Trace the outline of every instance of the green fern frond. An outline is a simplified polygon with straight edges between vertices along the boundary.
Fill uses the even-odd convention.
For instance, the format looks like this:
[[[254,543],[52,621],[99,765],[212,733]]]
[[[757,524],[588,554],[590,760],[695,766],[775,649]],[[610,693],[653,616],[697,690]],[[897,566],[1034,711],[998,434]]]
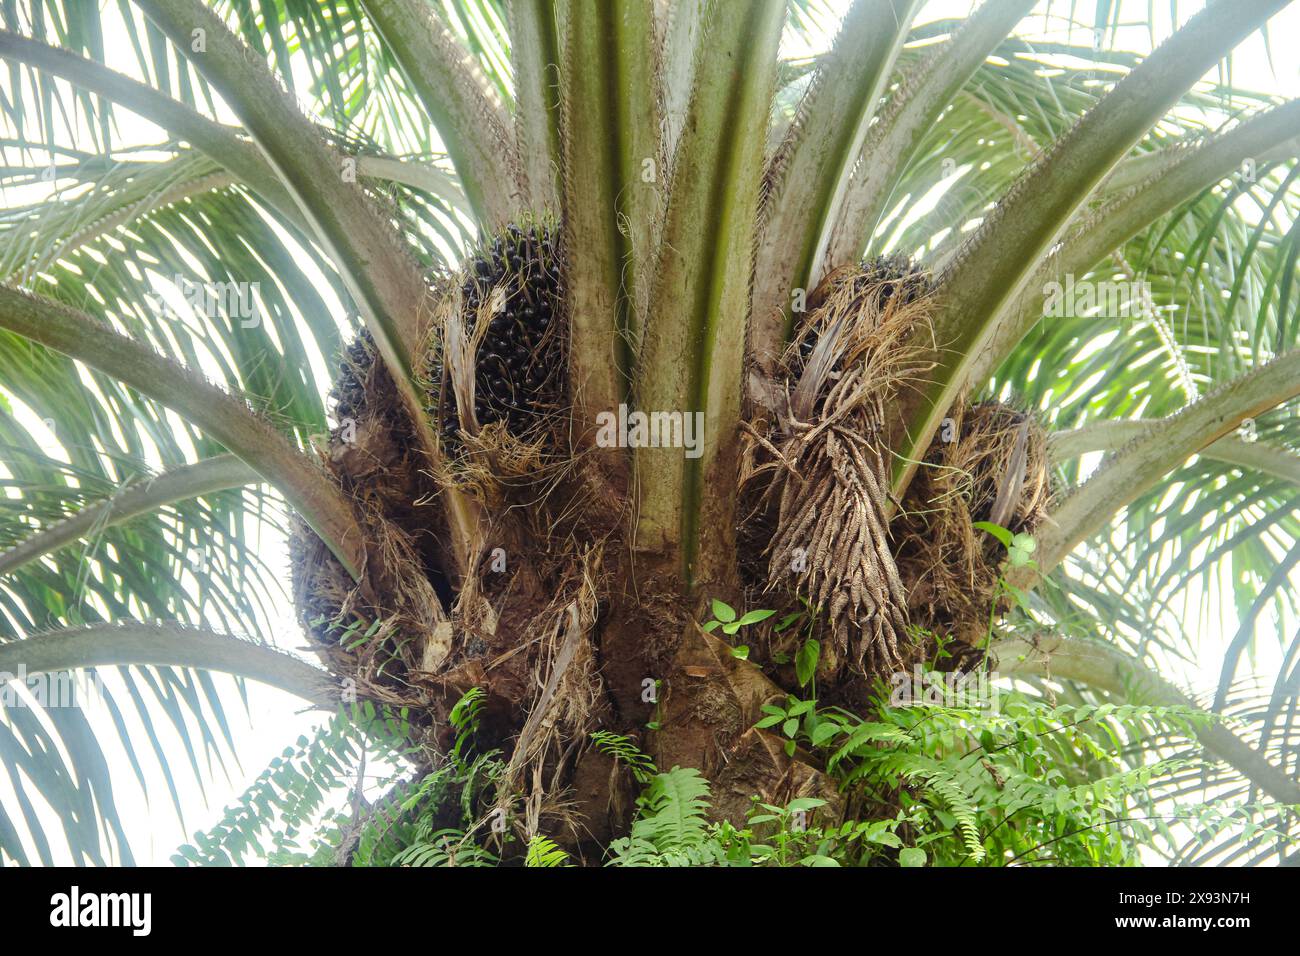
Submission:
[[[676,767],[667,772],[655,775],[638,801],[640,809],[629,837],[614,842],[612,864],[622,866],[683,866],[706,865],[720,860],[721,851],[710,839],[710,825],[707,818],[710,792],[708,783],[696,769]]]
[[[541,867],[545,868],[566,866],[568,862],[568,855],[551,840],[536,833],[529,841],[525,862],[525,866],[529,868]]]
[[[448,828],[429,834],[427,841],[412,844],[392,859],[392,866],[417,867],[488,867],[496,865],[499,861],[494,854],[473,842],[463,831]]]
[[[593,742],[601,752],[626,765],[636,781],[645,786],[658,771],[652,759],[646,754],[628,737],[605,731],[597,731],[590,735]]]
[[[640,801],[642,809],[641,817],[634,823],[633,833],[652,843],[662,851],[699,845],[706,837],[708,804],[710,792],[708,783],[695,768],[683,768],[674,766],[669,772],[656,774]]]

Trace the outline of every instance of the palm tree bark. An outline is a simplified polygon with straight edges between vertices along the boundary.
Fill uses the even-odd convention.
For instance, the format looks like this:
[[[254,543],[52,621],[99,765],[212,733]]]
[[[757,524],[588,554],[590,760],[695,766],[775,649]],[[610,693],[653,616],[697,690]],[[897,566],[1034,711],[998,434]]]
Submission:
[[[567,34],[560,66],[562,164],[560,168],[560,189],[564,212],[564,247],[568,251],[566,285],[571,326],[570,375],[579,435],[591,436],[599,413],[613,411],[629,397],[633,359],[657,229],[662,191],[657,175],[666,162],[659,149],[658,122],[646,91],[654,88],[653,12],[650,0],[631,0],[617,5],[577,2],[566,7]]]
[[[555,0],[510,0],[508,9],[516,103],[515,124],[516,147],[530,207],[535,210],[554,210],[559,208],[559,193],[556,172],[562,161],[559,94],[560,39]]]
[[[685,459],[681,449],[639,448],[633,453],[638,494],[637,544],[645,553],[678,555],[678,573],[686,581],[730,578],[734,561],[734,490],[746,321],[750,310],[755,216],[758,203],[764,140],[775,77],[773,66],[784,19],[784,4],[766,1],[751,3],[715,3],[700,42],[708,51],[697,60],[693,94],[673,162],[670,195],[639,364],[635,397],[640,410],[704,414],[704,433],[700,457]]]

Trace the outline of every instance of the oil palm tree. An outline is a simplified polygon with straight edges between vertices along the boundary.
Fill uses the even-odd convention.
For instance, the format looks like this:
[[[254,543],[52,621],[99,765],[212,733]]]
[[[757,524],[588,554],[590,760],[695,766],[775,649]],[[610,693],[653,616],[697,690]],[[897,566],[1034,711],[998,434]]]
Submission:
[[[1015,36],[1033,2],[985,0],[964,20],[917,23],[919,0],[854,0],[824,54],[782,58],[782,37],[800,35],[819,8],[781,0],[502,0],[135,1],[114,6],[35,1],[5,6],[6,188],[25,199],[6,204],[0,290],[4,463],[0,671],[120,668],[124,699],[108,698],[115,727],[91,726],[77,709],[7,707],[0,739],[12,799],[0,807],[0,848],[18,861],[52,854],[33,800],[53,806],[75,859],[131,858],[97,735],[118,733],[145,780],[121,710],[134,707],[165,770],[168,759],[149,716],[159,705],[183,736],[192,766],[231,743],[213,671],[268,683],[328,709],[355,697],[406,713],[409,741],[429,755],[450,747],[449,712],[470,687],[483,691],[483,731],[506,752],[504,776],[527,835],[578,818],[586,845],[605,846],[625,825],[630,799],[593,731],[631,736],[663,766],[697,767],[714,782],[719,812],[819,789],[822,771],[754,727],[760,705],[798,687],[776,616],[748,615],[745,651],[700,625],[735,608],[805,610],[820,696],[852,709],[874,682],[945,646],[961,668],[981,661],[1045,694],[1060,683],[1080,699],[1192,702],[1159,668],[1197,652],[1175,619],[1197,600],[1233,602],[1240,618],[1211,707],[1241,718],[1199,732],[1215,770],[1198,785],[1300,805],[1294,741],[1299,639],[1292,635],[1297,525],[1296,156],[1300,106],[1202,80],[1285,2],[1212,0],[1144,58],[1108,49],[1110,3],[1081,44],[1034,45]],[[1235,680],[1263,622],[1275,620],[1284,645],[1281,675],[1261,696]],[[316,658],[311,664],[263,636],[269,609],[290,590]],[[1110,283],[1126,288],[1122,316],[1086,304],[1053,314],[1049,296]],[[281,582],[254,534],[267,521],[291,533],[293,582]],[[1215,859],[1277,855],[1274,841],[1199,848]],[[65,454],[53,457],[30,423],[44,417]],[[1034,560],[1005,561],[995,531],[1007,537]],[[638,413],[664,438],[638,441]]]

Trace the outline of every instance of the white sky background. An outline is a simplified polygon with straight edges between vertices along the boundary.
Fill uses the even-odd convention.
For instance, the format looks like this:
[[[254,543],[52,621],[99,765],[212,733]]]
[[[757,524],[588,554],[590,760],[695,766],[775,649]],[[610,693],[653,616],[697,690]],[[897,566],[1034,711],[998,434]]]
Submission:
[[[226,712],[238,745],[239,764],[211,774],[203,794],[193,780],[179,743],[164,729],[165,718],[157,723],[176,766],[174,776],[186,814],[184,830],[177,819],[160,775],[147,755],[148,747],[140,727],[136,739],[154,799],[146,804],[123,752],[114,752],[114,731],[102,706],[88,708],[89,720],[106,731],[100,735],[113,769],[118,808],[138,862],[166,863],[177,846],[196,830],[206,829],[220,819],[223,807],[238,797],[273,757],[321,722],[322,716],[302,712],[302,703],[289,695],[251,682],[246,685],[249,702],[247,714],[230,678],[214,677],[223,689]],[[1243,88],[1289,96],[1300,96],[1300,50],[1294,40],[1300,33],[1300,4],[1292,5],[1270,21],[1271,60],[1258,33],[1239,46],[1232,61],[1231,83]],[[1162,39],[1171,32],[1169,4],[1129,0],[1123,4],[1119,40],[1113,46],[1145,53],[1151,47],[1151,34],[1145,21],[1149,10],[1153,13],[1155,38]],[[1201,626],[1196,634],[1205,668],[1182,676],[1197,687],[1213,686],[1217,680],[1221,652],[1237,626],[1231,608],[1214,609],[1222,624]],[[1068,35],[1061,20],[1044,18],[1045,3],[1016,32],[1027,39],[1090,42],[1090,27],[1081,25]],[[115,111],[121,143],[152,143],[164,138],[156,128],[118,107]],[[266,636],[291,649],[305,645],[286,596]],[[121,28],[106,37],[110,66],[135,75],[137,66]],[[960,0],[930,0],[916,22],[967,15],[977,4]],[[283,580],[288,580],[287,549],[278,535],[264,536],[263,559],[283,571]],[[1270,680],[1280,664],[1280,648],[1265,639],[1254,668]],[[805,55],[819,51],[791,35],[782,51],[787,56]],[[1184,1],[1176,5],[1182,23],[1204,4]],[[1076,15],[1085,20],[1093,14],[1091,0],[1077,0]],[[43,429],[36,414],[18,409],[38,435]],[[53,435],[46,435],[47,452],[66,459]],[[313,370],[324,381],[327,362],[314,355]],[[7,205],[32,200],[11,191],[1,199]],[[1050,8],[1063,16],[1072,4],[1058,0]],[[843,11],[849,0],[831,0],[831,9]],[[822,48],[829,43],[835,27],[831,21]],[[343,320],[343,307],[334,302],[336,319]],[[322,280],[316,287],[328,296],[328,285]],[[0,780],[0,799],[6,799],[5,783]],[[49,830],[59,830],[51,813]],[[1186,617],[1195,628],[1198,614]],[[117,4],[101,3],[106,10]]]

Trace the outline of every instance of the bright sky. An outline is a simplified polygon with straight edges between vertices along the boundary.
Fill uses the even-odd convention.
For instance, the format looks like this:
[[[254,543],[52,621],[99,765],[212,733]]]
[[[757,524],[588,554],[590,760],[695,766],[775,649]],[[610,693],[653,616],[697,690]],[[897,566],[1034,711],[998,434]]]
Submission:
[[[112,745],[114,733],[101,705],[90,704],[89,719],[108,730],[103,736],[118,789],[117,800],[138,862],[166,863],[178,844],[188,839],[188,833],[209,827],[220,818],[222,808],[237,797],[268,763],[299,736],[312,730],[322,718],[302,711],[300,702],[288,695],[253,683],[246,685],[249,703],[247,715],[230,679],[217,677],[238,744],[239,763],[214,772],[202,793],[187,770],[179,769],[174,776],[186,812],[185,829],[177,819],[153,761],[143,760],[155,800],[146,804],[123,753]],[[1243,87],[1291,96],[1300,95],[1300,50],[1290,40],[1300,34],[1300,3],[1275,16],[1270,28],[1271,52],[1258,34],[1239,46],[1232,65],[1232,82]],[[1146,0],[1127,0],[1123,4],[1123,27],[1117,46],[1143,52],[1149,49],[1151,41],[1146,19],[1149,10],[1155,14],[1154,35],[1160,40],[1170,33],[1169,4],[1148,4]],[[1073,5],[1081,19],[1090,16],[1093,4],[1080,0],[1075,4],[1059,2],[1043,5],[1021,25],[1020,35],[1039,40],[1090,40],[1089,27],[1079,26],[1070,36],[1061,20],[1043,15],[1047,10],[1064,15]],[[1217,680],[1219,651],[1233,630],[1230,608],[1221,627],[1204,627],[1197,637],[1204,649],[1205,671],[1184,675],[1202,687]],[[266,622],[268,636],[284,647],[301,647],[304,642],[286,598],[276,619]],[[147,143],[163,138],[155,128],[120,109],[116,114],[124,141]],[[933,0],[925,6],[918,22],[967,14],[976,4],[958,0]],[[133,57],[119,27],[115,38],[110,32],[108,48],[118,52],[110,61],[118,69],[135,73]],[[266,537],[263,557],[288,577],[285,543],[276,536]],[[1267,649],[1255,665],[1259,672],[1271,675],[1279,665],[1277,651]],[[794,38],[783,52],[796,56],[817,51]],[[1203,4],[1183,1],[1175,5],[1184,22]],[[37,416],[29,410],[18,410],[37,434],[43,429]],[[186,761],[174,739],[167,746],[179,765]],[[62,457],[53,435],[47,435],[48,451]],[[314,355],[313,367],[323,377],[324,358]],[[849,0],[832,0],[831,7],[841,11]],[[5,197],[6,204],[29,200],[12,194]],[[144,741],[143,729],[134,725],[135,740]],[[0,780],[0,800],[8,797]],[[50,830],[59,829],[51,813]],[[336,317],[342,321],[342,308],[336,305]]]

